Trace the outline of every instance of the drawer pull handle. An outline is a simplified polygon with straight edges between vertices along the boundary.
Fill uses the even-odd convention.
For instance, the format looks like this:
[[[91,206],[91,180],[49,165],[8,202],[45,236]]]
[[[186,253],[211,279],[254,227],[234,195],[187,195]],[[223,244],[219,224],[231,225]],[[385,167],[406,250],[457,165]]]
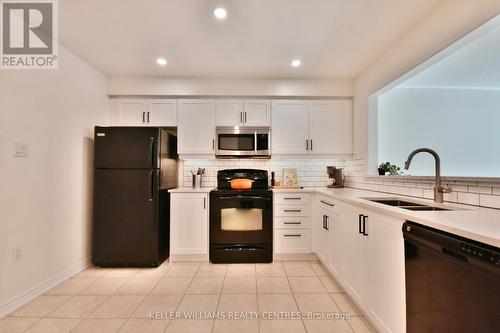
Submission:
[[[329,206],[330,206],[334,207],[335,205],[322,200],[320,202]]]
[[[303,235],[299,234],[284,234],[284,237],[300,237]]]
[[[299,209],[285,209],[284,212],[291,213],[296,212],[294,213],[299,213],[302,211]]]
[[[284,197],[284,200],[301,200],[301,197]]]
[[[284,222],[285,225],[299,225],[302,223],[300,222]]]

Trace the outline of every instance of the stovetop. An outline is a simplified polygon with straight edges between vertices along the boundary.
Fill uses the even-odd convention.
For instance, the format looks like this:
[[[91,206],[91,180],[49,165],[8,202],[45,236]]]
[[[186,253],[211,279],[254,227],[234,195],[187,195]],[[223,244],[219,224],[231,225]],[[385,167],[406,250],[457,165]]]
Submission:
[[[217,188],[211,191],[211,193],[219,195],[226,195],[230,194],[235,195],[235,194],[240,195],[259,195],[272,194],[272,190],[269,186],[268,188],[263,188],[247,190],[241,190],[223,189],[219,189]]]

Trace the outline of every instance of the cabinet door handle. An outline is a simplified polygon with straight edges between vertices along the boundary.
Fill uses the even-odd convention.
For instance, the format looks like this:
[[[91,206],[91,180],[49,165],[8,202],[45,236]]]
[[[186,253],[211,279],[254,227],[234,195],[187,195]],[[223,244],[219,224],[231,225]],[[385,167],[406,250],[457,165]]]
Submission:
[[[301,197],[284,197],[284,200],[301,200]]]
[[[295,213],[299,213],[302,211],[299,209],[285,209],[284,212],[290,213],[295,212]]]
[[[364,216],[365,215],[359,214],[358,227],[358,232],[359,234],[363,234],[362,229],[362,220]]]
[[[313,151],[313,141],[311,138],[310,143],[310,150]]]
[[[283,224],[288,225],[299,225],[302,223],[300,222],[283,222]]]
[[[206,197],[204,197],[204,210],[206,210]]]
[[[240,123],[243,123],[243,112],[240,112]]]
[[[320,202],[329,206],[334,207],[335,205],[322,200],[320,200]]]
[[[247,112],[244,112],[244,123],[248,122],[247,121]]]
[[[329,216],[325,216],[325,228],[328,232],[329,228]]]
[[[306,143],[306,150],[309,150],[309,140],[306,139],[305,141]]]
[[[368,216],[363,215],[363,229],[362,233],[364,236],[368,236],[368,233],[366,231],[366,221],[368,217]]]
[[[147,112],[147,123],[150,123],[150,112]]]
[[[301,234],[284,234],[284,237],[301,237]]]
[[[143,112],[142,115],[142,123],[145,123],[145,112]]]
[[[322,228],[325,229],[325,217],[327,216],[323,215],[322,218]]]
[[[214,151],[215,149],[215,139],[212,139],[212,147]]]

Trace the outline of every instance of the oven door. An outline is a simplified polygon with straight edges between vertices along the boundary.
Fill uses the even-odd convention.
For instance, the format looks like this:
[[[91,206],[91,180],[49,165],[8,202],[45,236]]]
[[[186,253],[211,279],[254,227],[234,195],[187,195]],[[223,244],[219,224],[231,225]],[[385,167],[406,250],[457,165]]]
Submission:
[[[272,243],[272,195],[255,195],[251,194],[244,194],[212,195],[210,202],[211,206],[210,215],[210,244],[268,244]]]
[[[270,157],[270,132],[269,128],[241,127],[217,127],[216,132],[215,155],[219,157],[237,157],[239,156]]]

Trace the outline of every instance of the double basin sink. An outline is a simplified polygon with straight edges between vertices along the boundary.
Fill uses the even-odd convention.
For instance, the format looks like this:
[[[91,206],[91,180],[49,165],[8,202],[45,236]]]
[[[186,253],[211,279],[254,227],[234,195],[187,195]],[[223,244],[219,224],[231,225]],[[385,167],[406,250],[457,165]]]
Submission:
[[[400,208],[413,211],[450,211],[451,209],[440,207],[432,206],[403,200],[390,198],[364,198],[367,200],[378,203],[386,205]]]

